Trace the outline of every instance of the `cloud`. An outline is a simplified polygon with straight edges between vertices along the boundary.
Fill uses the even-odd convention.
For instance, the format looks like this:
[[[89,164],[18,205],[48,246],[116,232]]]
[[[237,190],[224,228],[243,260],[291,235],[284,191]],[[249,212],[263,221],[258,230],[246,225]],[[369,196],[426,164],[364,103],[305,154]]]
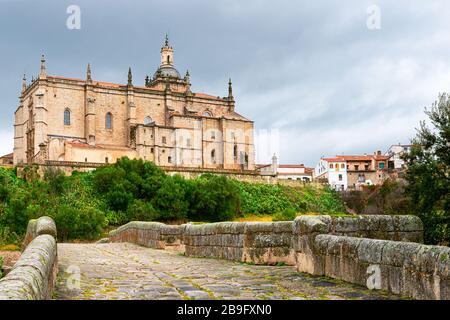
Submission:
[[[3,63],[0,85],[2,92],[0,131],[5,133],[12,132],[14,111],[17,105],[22,73],[27,72],[29,78],[38,73],[40,53],[46,52],[48,71],[53,74],[84,78],[87,63],[91,62],[94,79],[126,83],[128,66],[132,66],[134,83],[143,83],[146,74],[153,74],[159,63],[159,52],[164,33],[168,31],[175,50],[175,64],[182,74],[189,68],[193,90],[222,96],[227,94],[227,79],[232,76],[237,111],[254,120],[257,129],[279,129],[279,160],[284,163],[303,163],[313,166],[322,155],[370,153],[380,149],[384,151],[393,143],[408,142],[414,135],[420,119],[424,119],[423,108],[432,104],[439,92],[450,91],[450,43],[448,39],[450,2],[428,1],[349,0],[343,1],[217,1],[195,0],[189,2],[170,0],[162,2],[137,0],[129,4],[100,0],[96,1],[78,0],[82,16],[81,30],[68,30],[65,26],[66,8],[74,2],[44,0],[37,2],[4,0],[0,2],[0,59]],[[375,3],[381,8],[381,30],[370,30],[366,28],[367,7]],[[12,141],[5,147],[12,149]]]
[[[2,130],[4,129],[0,130],[0,141],[2,141],[0,144],[0,156],[11,153],[13,149],[13,132],[8,130]]]

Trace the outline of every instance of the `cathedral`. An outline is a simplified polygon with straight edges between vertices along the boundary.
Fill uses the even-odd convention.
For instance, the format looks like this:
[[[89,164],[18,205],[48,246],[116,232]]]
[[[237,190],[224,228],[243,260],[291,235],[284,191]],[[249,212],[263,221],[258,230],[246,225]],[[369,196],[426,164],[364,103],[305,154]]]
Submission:
[[[161,50],[161,64],[152,77],[147,76],[143,86],[134,85],[131,68],[128,72],[128,84],[117,84],[92,80],[90,64],[88,65],[85,80],[49,75],[46,69],[45,58],[42,56],[39,76],[28,84],[24,76],[19,106],[15,112],[14,137],[14,164],[22,165],[29,164],[64,163],[70,165],[76,163],[94,164],[111,163],[124,156],[151,161],[160,166],[186,168],[221,169],[230,170],[254,170],[253,122],[236,112],[231,80],[228,84],[228,95],[224,97],[192,92],[189,71],[183,78],[174,66],[174,51],[166,36],[165,42]]]

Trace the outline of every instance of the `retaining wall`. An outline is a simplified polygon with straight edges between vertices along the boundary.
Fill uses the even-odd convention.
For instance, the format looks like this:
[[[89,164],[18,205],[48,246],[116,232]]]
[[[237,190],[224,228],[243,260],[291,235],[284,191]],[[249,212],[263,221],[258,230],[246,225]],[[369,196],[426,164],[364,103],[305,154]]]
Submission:
[[[0,300],[36,300],[51,299],[56,279],[57,271],[57,258],[56,227],[54,222],[51,218],[45,217],[38,218],[40,219],[30,221],[27,230],[23,246],[23,251],[21,257],[6,276],[0,280]]]

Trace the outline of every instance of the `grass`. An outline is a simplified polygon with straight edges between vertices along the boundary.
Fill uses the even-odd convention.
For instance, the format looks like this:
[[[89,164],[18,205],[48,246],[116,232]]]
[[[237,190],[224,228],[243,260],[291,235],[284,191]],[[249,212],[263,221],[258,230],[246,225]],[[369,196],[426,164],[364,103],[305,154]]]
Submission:
[[[248,214],[250,215],[246,215],[243,217],[238,218],[233,221],[240,222],[272,222],[273,216],[274,215],[262,215]]]
[[[12,244],[7,244],[9,245],[4,245],[0,246],[0,251],[20,251],[20,247],[18,245]]]
[[[247,214],[232,221],[237,222],[272,222],[273,220],[274,215],[267,215]],[[345,213],[331,213],[330,216],[335,217],[357,217],[357,215],[353,215]],[[309,212],[305,213],[297,213],[297,217],[302,216],[318,216],[323,215],[323,214],[316,212]]]

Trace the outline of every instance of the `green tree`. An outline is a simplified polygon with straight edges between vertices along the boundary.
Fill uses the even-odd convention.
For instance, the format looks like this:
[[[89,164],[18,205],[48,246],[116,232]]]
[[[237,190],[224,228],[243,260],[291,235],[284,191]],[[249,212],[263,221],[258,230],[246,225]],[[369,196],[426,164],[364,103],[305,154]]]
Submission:
[[[442,94],[429,110],[425,108],[425,114],[428,116],[432,126],[428,127],[425,121],[421,122],[416,136],[412,141],[412,146],[411,151],[403,156],[407,166],[407,171],[406,178],[408,182],[407,191],[414,203],[415,214],[419,215],[424,223],[425,229],[425,239],[427,243],[434,244],[450,244],[450,97],[446,94]]]
[[[231,220],[237,216],[240,211],[241,200],[239,190],[236,184],[232,181],[223,176],[209,175],[204,175],[190,184],[189,192],[190,208],[189,218],[198,221],[224,221]]]
[[[177,176],[173,177],[167,176],[163,181],[161,187],[156,191],[156,195],[153,199],[153,206],[159,211],[161,220],[182,220],[186,219],[188,210],[188,203],[185,196],[185,185],[183,177]]]

